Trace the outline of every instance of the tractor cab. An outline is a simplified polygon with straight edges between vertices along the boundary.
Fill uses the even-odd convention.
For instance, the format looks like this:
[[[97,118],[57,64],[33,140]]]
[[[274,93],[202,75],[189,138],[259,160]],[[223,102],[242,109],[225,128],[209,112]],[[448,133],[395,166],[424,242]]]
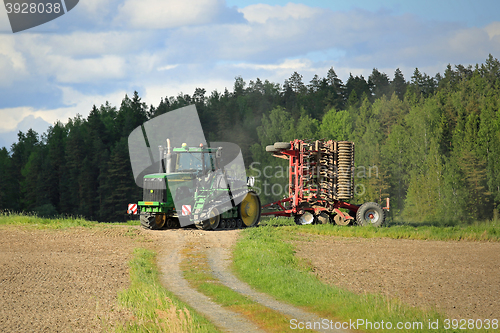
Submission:
[[[166,173],[194,173],[200,176],[216,170],[217,161],[216,160],[218,149],[210,148],[190,148],[186,146],[179,148],[174,148],[171,159],[172,165],[168,168]]]

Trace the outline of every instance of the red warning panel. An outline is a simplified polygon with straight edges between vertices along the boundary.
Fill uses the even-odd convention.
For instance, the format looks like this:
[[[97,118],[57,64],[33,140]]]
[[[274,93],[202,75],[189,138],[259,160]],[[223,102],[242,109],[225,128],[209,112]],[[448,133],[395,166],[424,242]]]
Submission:
[[[127,213],[130,214],[137,214],[138,208],[137,204],[128,204],[128,208]]]
[[[191,205],[182,205],[182,214],[183,216],[190,215],[191,213]]]

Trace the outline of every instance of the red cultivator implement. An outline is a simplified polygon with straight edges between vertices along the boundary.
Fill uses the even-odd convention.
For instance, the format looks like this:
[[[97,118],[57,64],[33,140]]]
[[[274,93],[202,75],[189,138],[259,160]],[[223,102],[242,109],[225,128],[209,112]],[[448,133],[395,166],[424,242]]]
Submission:
[[[354,198],[354,143],[349,141],[317,140],[313,141],[296,139],[290,142],[278,142],[273,145],[267,146],[265,150],[277,157],[289,160],[288,174],[289,178],[288,187],[289,196],[281,200],[261,206],[265,209],[272,209],[272,211],[262,212],[263,216],[268,215],[294,217],[297,224],[325,223],[334,223],[338,225],[345,225],[352,224],[380,226],[385,222],[385,214],[384,209],[388,209],[388,205],[383,209],[379,204],[372,202],[365,203],[360,206],[349,203],[345,201]],[[349,211],[344,213],[340,208],[344,208]]]

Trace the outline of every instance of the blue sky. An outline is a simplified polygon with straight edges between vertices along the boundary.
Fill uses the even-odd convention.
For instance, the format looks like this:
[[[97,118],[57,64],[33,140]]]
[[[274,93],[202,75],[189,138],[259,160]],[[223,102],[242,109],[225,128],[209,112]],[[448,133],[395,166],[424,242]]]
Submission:
[[[322,78],[332,66],[344,83],[350,74],[368,77],[374,67],[392,77],[395,69],[400,68],[408,80],[416,67],[430,75],[444,71],[446,65],[483,63],[490,53],[498,59],[500,52],[500,1],[429,0],[409,1],[335,1],[319,0],[305,1],[195,0],[182,2],[175,0],[81,0],[73,10],[50,23],[12,35],[5,8],[0,8],[0,120],[0,145],[9,147],[16,139],[16,132],[32,127],[40,133],[57,120],[64,122],[78,114],[86,117],[94,104],[100,105],[108,101],[113,105],[119,105],[125,94],[131,95],[135,89],[147,104],[158,105],[161,97],[174,96],[181,92],[192,94],[196,87],[206,88],[208,95],[214,90],[232,89],[235,76],[242,76],[244,80],[267,79],[281,84],[295,71],[302,74],[306,83],[317,73]]]

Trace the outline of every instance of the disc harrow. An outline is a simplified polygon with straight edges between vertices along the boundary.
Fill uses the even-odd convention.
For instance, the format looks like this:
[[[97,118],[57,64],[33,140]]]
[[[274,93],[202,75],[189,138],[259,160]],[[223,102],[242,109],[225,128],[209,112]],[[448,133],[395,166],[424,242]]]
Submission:
[[[347,201],[354,198],[354,142],[346,141],[322,140],[296,140],[289,142],[278,142],[266,147],[266,151],[271,152],[274,156],[288,159],[289,163],[289,194],[287,198],[265,205],[261,208],[274,209],[274,211],[263,212],[262,215],[293,216],[298,224],[311,223],[310,213],[314,216],[313,223],[334,223],[338,225],[345,225],[354,224],[379,226],[385,221],[384,209],[388,210],[388,206],[383,208],[376,203],[366,203],[362,205],[351,204]],[[360,208],[369,213],[356,214]]]

